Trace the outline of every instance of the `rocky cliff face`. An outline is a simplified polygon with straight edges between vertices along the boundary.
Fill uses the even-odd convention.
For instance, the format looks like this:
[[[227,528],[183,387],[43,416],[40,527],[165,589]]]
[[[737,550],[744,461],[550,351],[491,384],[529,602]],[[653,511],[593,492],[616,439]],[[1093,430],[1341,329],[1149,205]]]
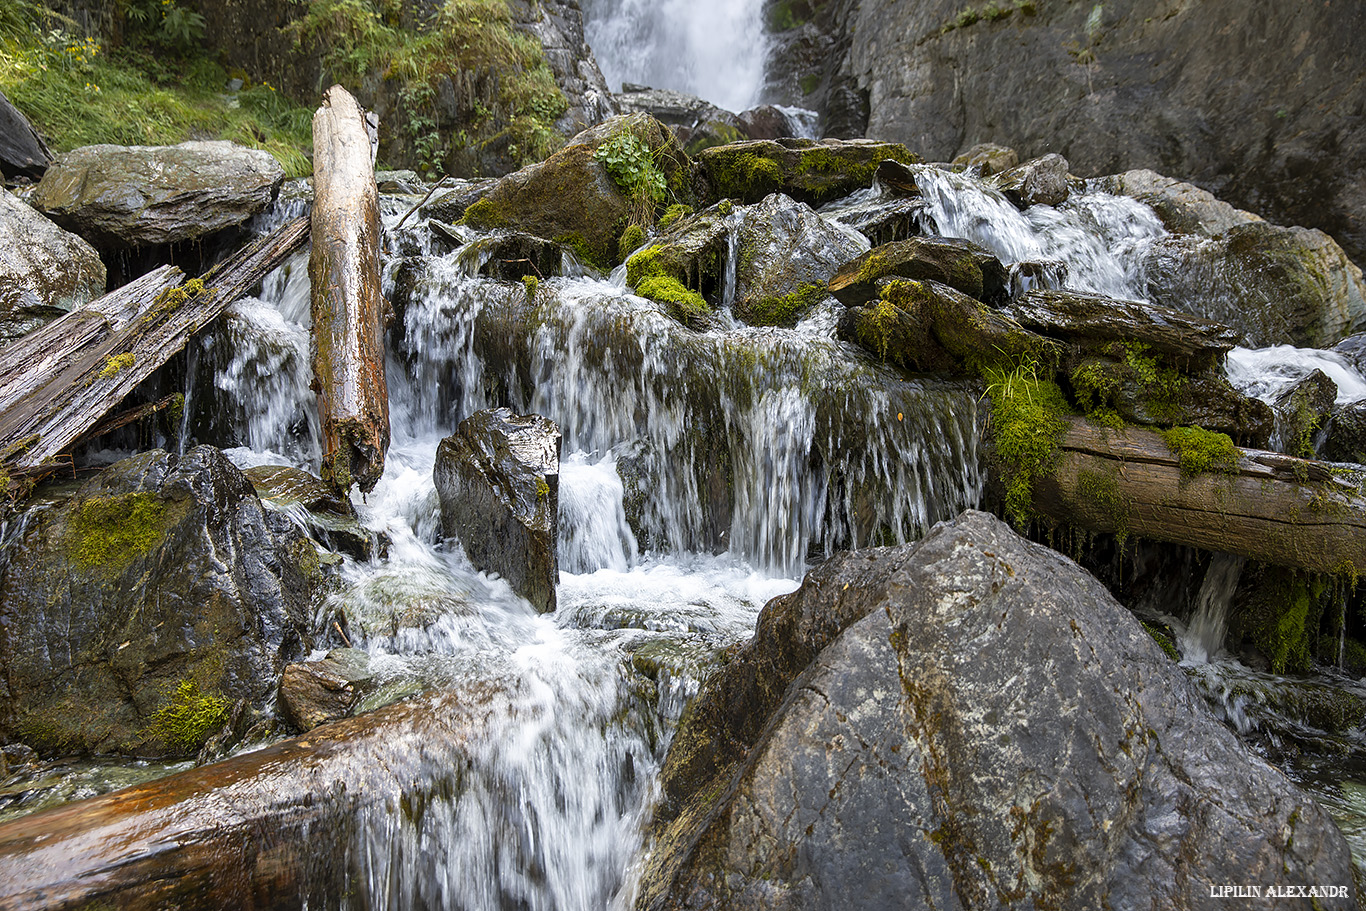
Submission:
[[[847,39],[848,53],[807,72],[808,103],[831,115],[824,87],[839,84],[868,95],[867,136],[906,143],[930,160],[946,160],[977,142],[994,141],[1013,146],[1024,156],[1060,151],[1078,174],[1094,175],[1144,167],[1184,178],[1274,222],[1318,227],[1335,237],[1358,262],[1366,258],[1366,76],[1356,38],[1366,27],[1366,9],[1358,5],[1171,0],[1150,3],[1116,0],[1102,4],[1036,0],[835,0],[811,22],[788,31],[792,37],[823,22],[844,24],[831,38],[818,38],[834,49]]]

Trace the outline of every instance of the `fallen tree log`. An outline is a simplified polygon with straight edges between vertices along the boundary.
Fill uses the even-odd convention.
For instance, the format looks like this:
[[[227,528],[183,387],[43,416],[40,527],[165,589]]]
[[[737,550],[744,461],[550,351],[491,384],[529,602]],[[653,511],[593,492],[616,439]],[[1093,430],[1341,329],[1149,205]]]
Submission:
[[[400,852],[391,828],[454,811],[471,766],[466,746],[482,734],[485,715],[496,701],[440,696],[404,702],[318,728],[300,737],[123,790],[30,815],[0,825],[0,908],[12,911],[106,907],[140,911],[178,907],[233,909],[295,909],[305,907],[424,907],[421,901],[403,901],[387,889],[422,891],[423,883],[396,884],[367,877],[363,866],[371,850]]]
[[[389,438],[388,398],[384,361],[384,301],[380,293],[378,192],[375,181],[371,144],[362,108],[346,90],[335,85],[327,91],[313,121],[315,198],[312,213],[312,251],[310,261],[313,373],[322,428],[323,453],[321,475],[345,493],[356,482],[365,493],[371,491],[382,474]]]
[[[1052,520],[1097,532],[1125,534],[1230,553],[1269,563],[1325,573],[1355,575],[1366,570],[1366,471],[1258,450],[1241,449],[1229,470],[1209,471],[1190,476],[1157,432],[1132,426],[1116,431],[1074,417],[1063,436],[1054,469],[1035,482],[1034,509]]]
[[[256,240],[201,278],[186,282],[180,270],[167,265],[24,337],[0,352],[0,459],[23,473],[42,473],[52,460],[88,432],[133,389],[186,345],[189,339],[303,245],[307,238],[307,218],[299,218]]]

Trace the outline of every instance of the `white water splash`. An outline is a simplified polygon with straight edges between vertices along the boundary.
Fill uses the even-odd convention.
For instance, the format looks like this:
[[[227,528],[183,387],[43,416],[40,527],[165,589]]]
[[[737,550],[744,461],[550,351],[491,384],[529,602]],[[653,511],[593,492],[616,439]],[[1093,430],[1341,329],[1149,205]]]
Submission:
[[[585,35],[610,86],[619,91],[624,81],[696,95],[732,113],[747,110],[757,102],[763,79],[768,40],[763,26],[762,0],[584,0]]]
[[[1297,348],[1288,344],[1260,349],[1234,348],[1227,356],[1226,372],[1231,384],[1245,394],[1272,404],[1279,394],[1317,369],[1327,375],[1337,386],[1335,405],[1339,406],[1366,399],[1366,378],[1343,356],[1333,351]]]
[[[1187,628],[1178,639],[1184,665],[1206,664],[1222,650],[1227,628],[1228,609],[1234,595],[1246,558],[1217,552],[1212,558],[1196,600],[1196,605]]]

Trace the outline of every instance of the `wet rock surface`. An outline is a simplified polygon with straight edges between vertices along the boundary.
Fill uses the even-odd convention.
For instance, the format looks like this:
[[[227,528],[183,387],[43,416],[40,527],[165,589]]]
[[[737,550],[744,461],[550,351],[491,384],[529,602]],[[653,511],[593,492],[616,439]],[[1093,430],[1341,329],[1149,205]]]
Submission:
[[[856,306],[876,299],[878,279],[897,277],[921,281],[935,281],[976,299],[991,302],[1001,301],[1008,293],[1009,281],[1007,270],[993,254],[971,241],[956,238],[934,237],[916,237],[881,245],[843,265],[829,283],[830,293],[847,306]]]
[[[199,238],[246,221],[273,201],[283,181],[283,170],[270,154],[222,141],[197,141],[162,147],[92,145],[59,155],[33,193],[34,206],[60,224],[102,247],[121,248],[170,244]]]
[[[748,203],[758,202],[771,193],[781,192],[798,201],[816,207],[871,185],[878,163],[889,158],[904,164],[919,163],[921,159],[900,144],[865,140],[814,140],[789,138],[777,140],[753,140],[705,149],[698,155],[699,166],[706,176],[714,199],[729,198]]]
[[[4,178],[25,177],[40,177],[53,159],[45,143],[24,115],[0,92],[0,173]]]
[[[369,669],[369,654],[361,650],[346,648],[333,650],[323,660],[295,663],[285,668],[280,680],[279,695],[281,714],[297,731],[306,732],[322,724],[349,716],[375,677]]]
[[[1286,778],[1243,748],[1138,623],[1099,583],[1057,553],[1024,541],[991,516],[970,512],[939,526],[917,545],[840,555],[809,575],[801,589],[766,606],[753,639],[704,688],[673,743],[664,770],[665,801],[655,821],[660,840],[644,874],[637,908],[846,908],[851,894],[870,907],[1129,907],[1214,908],[1210,887],[1232,882],[1336,885],[1351,893],[1352,871],[1346,844],[1326,813]],[[1319,899],[1323,907],[1354,907],[1353,898]],[[1270,905],[1297,908],[1303,899],[1285,898]]]
[[[1147,169],[1137,169],[1097,179],[1094,185],[1112,194],[1129,196],[1151,207],[1158,215],[1167,229],[1175,234],[1195,234],[1208,237],[1214,237],[1233,227],[1263,220],[1252,213],[1240,210],[1197,186],[1168,177]]]
[[[527,599],[540,612],[554,611],[556,604],[560,430],[551,420],[535,415],[517,415],[507,408],[479,412],[460,423],[455,434],[441,442],[433,471],[446,536],[458,538],[474,566],[481,571],[497,573],[507,579],[514,592]]]
[[[105,293],[106,269],[95,250],[81,238],[61,229],[12,194],[0,191],[0,341],[16,337],[62,313],[83,305]]]
[[[260,709],[273,694],[282,668],[310,648],[313,605],[322,579],[315,549],[287,519],[264,510],[245,477],[215,449],[200,446],[179,458],[157,450],[118,463],[82,486],[67,502],[31,511],[4,550],[0,572],[0,653],[4,668],[0,734],[50,755],[70,752],[121,753],[148,756],[191,755],[227,721],[228,707],[241,698]]]
[[[1039,158],[1034,159],[996,174],[990,182],[1018,207],[1023,208],[1038,204],[1057,207],[1067,200],[1071,192],[1068,161],[1056,153],[1049,153]]]

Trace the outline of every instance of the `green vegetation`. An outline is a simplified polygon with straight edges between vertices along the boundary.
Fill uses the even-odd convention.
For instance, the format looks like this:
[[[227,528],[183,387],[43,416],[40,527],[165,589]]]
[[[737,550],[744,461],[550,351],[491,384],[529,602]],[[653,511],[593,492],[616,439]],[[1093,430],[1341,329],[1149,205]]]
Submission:
[[[1266,567],[1257,585],[1253,586],[1251,600],[1234,620],[1239,628],[1235,630],[1250,639],[1256,648],[1268,658],[1273,673],[1302,673],[1308,671],[1311,665],[1312,651],[1322,613],[1322,600],[1331,588],[1331,578],[1280,567]]]
[[[66,538],[72,558],[76,565],[86,569],[98,569],[109,575],[116,575],[124,570],[138,557],[149,552],[163,541],[170,521],[168,504],[152,493],[142,492],[106,497],[91,497],[80,503],[71,519]]]
[[[1175,645],[1169,630],[1156,624],[1145,621],[1141,621],[1143,627],[1156,642],[1163,651],[1172,661],[1180,662],[1181,656]]]
[[[989,367],[983,373],[988,385],[986,395],[991,399],[995,446],[1006,488],[1005,505],[1007,514],[1017,526],[1024,526],[1033,517],[1034,482],[1052,470],[1061,437],[1066,429],[1065,417],[1071,410],[1060,388],[1051,380],[1040,377],[1038,362],[1028,360],[1013,369],[999,366]]]
[[[523,276],[521,279],[525,287],[526,299],[528,303],[534,302],[539,286],[539,279],[537,276],[528,274]]]
[[[712,177],[715,191],[721,196],[756,201],[777,190],[783,182],[783,173],[778,163],[752,152],[745,152],[738,155],[722,155],[713,159]]]
[[[450,169],[450,148],[502,150],[516,166],[542,160],[564,143],[554,124],[567,108],[567,101],[555,83],[539,41],[515,28],[507,0],[448,0],[414,29],[403,28],[403,0],[308,0],[304,15],[289,27],[301,51],[319,50],[327,75],[357,94],[370,76],[379,75],[396,92],[405,121],[398,125],[396,139],[407,146],[417,169],[429,174]],[[439,123],[438,93],[454,91],[461,122],[452,126]]]
[[[682,204],[675,204],[668,207],[658,221],[657,226],[661,231],[666,230],[678,220],[694,213],[692,207]]]
[[[202,19],[174,3],[135,2],[125,5],[125,43],[117,48],[106,48],[94,39],[75,37],[75,24],[26,0],[11,0],[0,15],[0,90],[22,111],[57,152],[97,143],[158,145],[173,144],[195,138],[223,138],[272,153],[291,178],[311,173],[311,111],[284,98],[266,81],[251,84],[232,96],[222,94],[229,75],[215,62],[194,52],[194,43],[202,29]]]
[[[153,715],[146,732],[161,741],[169,748],[178,752],[190,752],[198,748],[227,722],[229,703],[225,697],[203,694],[194,680],[182,680],[169,696],[169,701]]]
[[[624,261],[645,242],[645,231],[640,225],[632,223],[622,233],[618,246],[618,259]]]
[[[663,303],[668,307],[670,315],[685,325],[695,326],[698,320],[707,317],[711,312],[711,308],[700,294],[687,288],[677,279],[670,275],[656,274],[643,278],[635,287],[636,293],[643,297]]]
[[[827,285],[821,283],[806,283],[787,295],[759,300],[746,306],[746,321],[755,326],[782,326],[791,327],[804,315],[821,301],[828,293]]]
[[[1017,11],[1026,16],[1034,16],[1037,12],[1037,0],[1017,0],[1004,6],[995,0],[991,0],[980,10],[970,6],[962,8],[954,17],[940,27],[939,32],[942,35],[958,29],[970,27],[980,21],[994,22],[1008,18]]]
[[[665,176],[655,161],[655,155],[648,144],[629,130],[622,130],[601,144],[594,153],[594,158],[603,164],[618,187],[631,202],[631,225],[646,226],[653,224],[655,207],[666,201],[669,191]]]
[[[1184,476],[1192,477],[1205,472],[1232,473],[1236,471],[1239,451],[1227,434],[1207,431],[1199,427],[1177,427],[1158,431],[1169,450],[1177,456]]]
[[[122,354],[108,358],[105,365],[98,376],[102,379],[114,378],[118,373],[135,365],[135,356],[130,351]]]

